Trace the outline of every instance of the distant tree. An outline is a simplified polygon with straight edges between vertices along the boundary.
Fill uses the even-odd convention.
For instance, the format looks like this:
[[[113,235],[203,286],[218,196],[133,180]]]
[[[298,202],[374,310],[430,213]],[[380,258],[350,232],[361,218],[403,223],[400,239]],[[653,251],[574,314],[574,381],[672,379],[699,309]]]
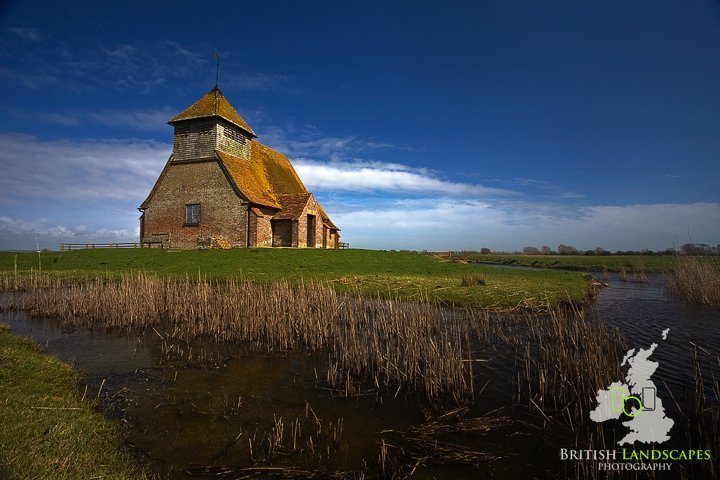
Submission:
[[[542,246],[540,250],[543,255],[549,255],[553,253],[550,247],[548,246]]]
[[[527,246],[523,248],[523,254],[528,255],[535,255],[539,253],[539,249],[537,247],[531,246]]]
[[[492,252],[492,250],[486,247],[482,247],[484,248],[481,248],[480,253],[485,255],[493,253]]]
[[[687,243],[682,246],[681,249],[683,255],[694,256],[711,254],[712,251],[709,246],[705,244],[701,244]]]
[[[610,252],[601,247],[596,247],[595,251],[594,249],[594,254],[599,256],[610,255]]]
[[[575,255],[579,254],[578,250],[574,247],[569,245],[561,244],[560,243],[557,250],[560,255]]]

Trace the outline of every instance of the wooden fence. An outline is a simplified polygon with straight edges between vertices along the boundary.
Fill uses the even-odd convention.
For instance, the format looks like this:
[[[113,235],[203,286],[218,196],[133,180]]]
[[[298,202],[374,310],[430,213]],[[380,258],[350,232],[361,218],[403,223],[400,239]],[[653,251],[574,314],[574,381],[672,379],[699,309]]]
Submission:
[[[85,249],[106,248],[140,248],[142,245],[138,242],[128,242],[124,243],[63,243],[59,244],[60,251],[79,250]]]

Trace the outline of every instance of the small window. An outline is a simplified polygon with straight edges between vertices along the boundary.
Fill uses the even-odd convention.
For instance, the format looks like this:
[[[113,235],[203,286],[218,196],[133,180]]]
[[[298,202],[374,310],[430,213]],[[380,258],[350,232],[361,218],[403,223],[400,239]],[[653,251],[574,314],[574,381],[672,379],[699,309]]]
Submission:
[[[186,206],[185,221],[185,225],[200,225],[200,204],[188,204]]]

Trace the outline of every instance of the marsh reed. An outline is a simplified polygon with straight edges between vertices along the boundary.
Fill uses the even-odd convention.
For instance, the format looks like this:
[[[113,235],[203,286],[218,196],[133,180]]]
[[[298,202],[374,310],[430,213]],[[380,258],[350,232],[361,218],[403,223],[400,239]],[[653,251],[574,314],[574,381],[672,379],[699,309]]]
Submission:
[[[452,320],[451,314],[427,302],[405,303],[388,299],[375,299],[352,295],[339,296],[332,288],[321,283],[294,285],[284,282],[261,284],[232,279],[164,279],[141,272],[116,279],[101,277],[78,279],[64,279],[40,274],[26,275],[5,274],[0,279],[0,289],[13,292],[9,307],[28,310],[32,315],[56,318],[65,325],[91,328],[153,331],[162,338],[164,347],[168,351],[177,346],[172,342],[185,342],[202,337],[218,342],[249,342],[262,349],[283,351],[302,349],[328,352],[327,382],[337,395],[356,395],[363,381],[381,389],[420,391],[430,399],[448,396],[458,401],[472,396],[471,368],[467,365],[464,348],[470,341],[466,322]]]
[[[542,315],[503,316],[471,308],[460,311],[439,308],[428,301],[405,302],[384,298],[371,298],[351,294],[339,295],[330,286],[320,283],[293,285],[283,282],[261,284],[235,279],[214,280],[199,278],[167,279],[139,272],[114,279],[104,277],[65,279],[43,274],[20,275],[11,273],[0,276],[0,290],[14,292],[4,298],[9,307],[27,310],[33,315],[56,318],[65,325],[104,329],[141,330],[160,335],[164,352],[187,348],[192,339],[205,338],[220,343],[245,343],[269,351],[306,350],[327,353],[327,367],[324,379],[335,395],[352,396],[374,389],[392,392],[415,391],[430,399],[448,398],[459,404],[471,401],[476,390],[478,356],[494,355],[493,350],[514,350],[517,377],[515,398],[543,411],[548,408],[561,411],[570,425],[586,414],[598,390],[620,375],[618,360],[623,352],[620,337],[597,318],[580,309],[555,308]]]
[[[680,299],[686,303],[710,306],[720,306],[720,260],[691,258],[680,258],[673,272],[666,278],[666,290],[670,295]]]

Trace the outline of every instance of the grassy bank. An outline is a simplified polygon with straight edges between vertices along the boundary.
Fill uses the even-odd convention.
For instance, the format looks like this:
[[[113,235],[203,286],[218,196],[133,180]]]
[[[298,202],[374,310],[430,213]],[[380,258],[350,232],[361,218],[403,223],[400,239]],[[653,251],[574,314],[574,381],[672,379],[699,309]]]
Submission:
[[[11,335],[6,327],[0,326],[0,455],[0,478],[15,479],[77,479],[98,478],[131,479],[146,478],[136,468],[131,457],[122,451],[121,437],[118,428],[93,409],[92,401],[83,400],[78,389],[79,374],[66,364],[43,353],[29,340]]]
[[[64,277],[83,277],[109,274],[118,277],[133,271],[152,272],[162,277],[224,279],[244,279],[259,282],[283,280],[292,283],[312,281],[328,282],[337,292],[357,291],[361,294],[406,299],[426,298],[435,303],[450,305],[471,305],[502,310],[521,308],[537,308],[570,300],[580,302],[588,296],[588,285],[579,273],[555,271],[525,271],[451,262],[433,256],[407,252],[359,250],[257,249],[171,251],[156,249],[105,249],[67,252],[47,252],[40,255],[33,253],[0,253],[0,271],[9,272],[14,271],[16,262],[18,271],[37,270],[40,263],[43,271]],[[462,285],[463,274],[484,274],[485,284]]]
[[[623,272],[631,273],[636,272],[669,272],[674,270],[678,263],[678,256],[646,256],[642,255],[616,256],[550,255],[505,255],[465,253],[454,253],[452,254],[443,254],[443,258],[451,258],[479,264],[491,264],[511,266],[519,266],[535,268],[556,269],[572,271]]]

